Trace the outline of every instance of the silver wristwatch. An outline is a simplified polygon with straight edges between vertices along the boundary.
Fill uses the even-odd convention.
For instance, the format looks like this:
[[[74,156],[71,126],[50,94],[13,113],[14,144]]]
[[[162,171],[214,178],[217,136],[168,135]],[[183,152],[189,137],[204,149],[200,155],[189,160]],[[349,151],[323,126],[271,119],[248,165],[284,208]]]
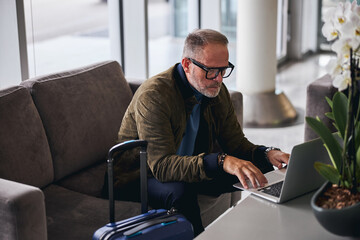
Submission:
[[[264,152],[265,156],[265,157],[269,162],[268,156],[268,152],[272,150],[282,151],[281,150],[281,149],[274,147],[267,147]]]
[[[223,168],[224,161],[227,155],[226,153],[220,153],[218,156],[218,166],[222,168]]]

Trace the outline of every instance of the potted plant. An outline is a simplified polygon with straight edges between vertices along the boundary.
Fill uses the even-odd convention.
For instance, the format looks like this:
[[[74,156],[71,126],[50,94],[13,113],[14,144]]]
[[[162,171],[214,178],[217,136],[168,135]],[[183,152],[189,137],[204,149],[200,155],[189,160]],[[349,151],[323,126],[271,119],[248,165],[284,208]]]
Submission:
[[[320,136],[329,155],[331,160],[331,165],[315,162],[314,167],[328,182],[321,187],[314,195],[311,201],[311,205],[316,217],[322,226],[331,232],[339,235],[360,237],[360,126],[359,121],[360,109],[359,90],[360,68],[359,64],[360,54],[360,9],[356,1],[343,3],[341,1],[337,6],[329,9],[325,16],[322,32],[329,42],[333,40],[332,49],[337,55],[336,60],[333,60],[331,66],[331,76],[333,79],[333,84],[339,91],[333,96],[332,100],[325,98],[331,108],[331,112],[324,114],[333,121],[333,124],[337,130],[337,134],[332,134],[330,130],[325,126],[319,118],[313,118],[307,117],[306,120],[310,127]]]

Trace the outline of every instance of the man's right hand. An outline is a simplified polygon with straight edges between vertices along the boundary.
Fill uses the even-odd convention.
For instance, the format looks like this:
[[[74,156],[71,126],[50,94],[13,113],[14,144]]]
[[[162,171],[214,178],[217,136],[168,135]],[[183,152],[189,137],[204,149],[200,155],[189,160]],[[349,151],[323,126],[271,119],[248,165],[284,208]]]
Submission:
[[[245,189],[249,188],[248,182],[247,184],[247,179],[249,179],[252,185],[256,188],[260,187],[264,187],[267,182],[266,178],[258,168],[249,161],[244,160],[228,155],[224,158],[223,167],[224,171],[230,174],[237,176],[240,182]]]

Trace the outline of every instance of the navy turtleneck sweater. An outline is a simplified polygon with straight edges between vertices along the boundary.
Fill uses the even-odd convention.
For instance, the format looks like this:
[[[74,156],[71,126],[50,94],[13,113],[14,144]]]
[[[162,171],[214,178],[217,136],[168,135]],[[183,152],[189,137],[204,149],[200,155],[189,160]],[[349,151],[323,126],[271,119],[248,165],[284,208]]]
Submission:
[[[201,110],[201,102],[205,96],[204,96],[194,88],[190,84],[188,81],[182,66],[181,64],[178,64],[176,70],[184,84],[188,87],[192,89],[194,95],[199,103],[194,106],[186,125],[185,135],[184,135],[181,143],[176,153],[178,155],[185,156],[189,156],[193,155],[195,143],[199,127]],[[204,165],[206,173],[209,177],[213,177],[219,170],[217,157],[219,153],[212,153],[204,156]]]

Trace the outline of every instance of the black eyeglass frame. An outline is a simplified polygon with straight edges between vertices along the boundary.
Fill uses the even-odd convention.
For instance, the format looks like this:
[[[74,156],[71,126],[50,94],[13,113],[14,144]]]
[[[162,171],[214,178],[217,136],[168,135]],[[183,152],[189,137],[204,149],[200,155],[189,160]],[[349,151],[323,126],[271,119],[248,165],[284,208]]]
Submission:
[[[205,74],[206,79],[212,80],[216,78],[219,74],[221,72],[227,69],[227,68],[231,68],[231,69],[230,73],[226,76],[221,76],[224,78],[226,78],[230,76],[235,66],[230,62],[228,62],[228,66],[224,67],[208,67],[195,60],[191,58],[188,58],[191,62],[206,72],[206,76]],[[209,71],[216,69],[218,70],[214,77],[212,78],[208,78],[208,76],[207,76]]]

